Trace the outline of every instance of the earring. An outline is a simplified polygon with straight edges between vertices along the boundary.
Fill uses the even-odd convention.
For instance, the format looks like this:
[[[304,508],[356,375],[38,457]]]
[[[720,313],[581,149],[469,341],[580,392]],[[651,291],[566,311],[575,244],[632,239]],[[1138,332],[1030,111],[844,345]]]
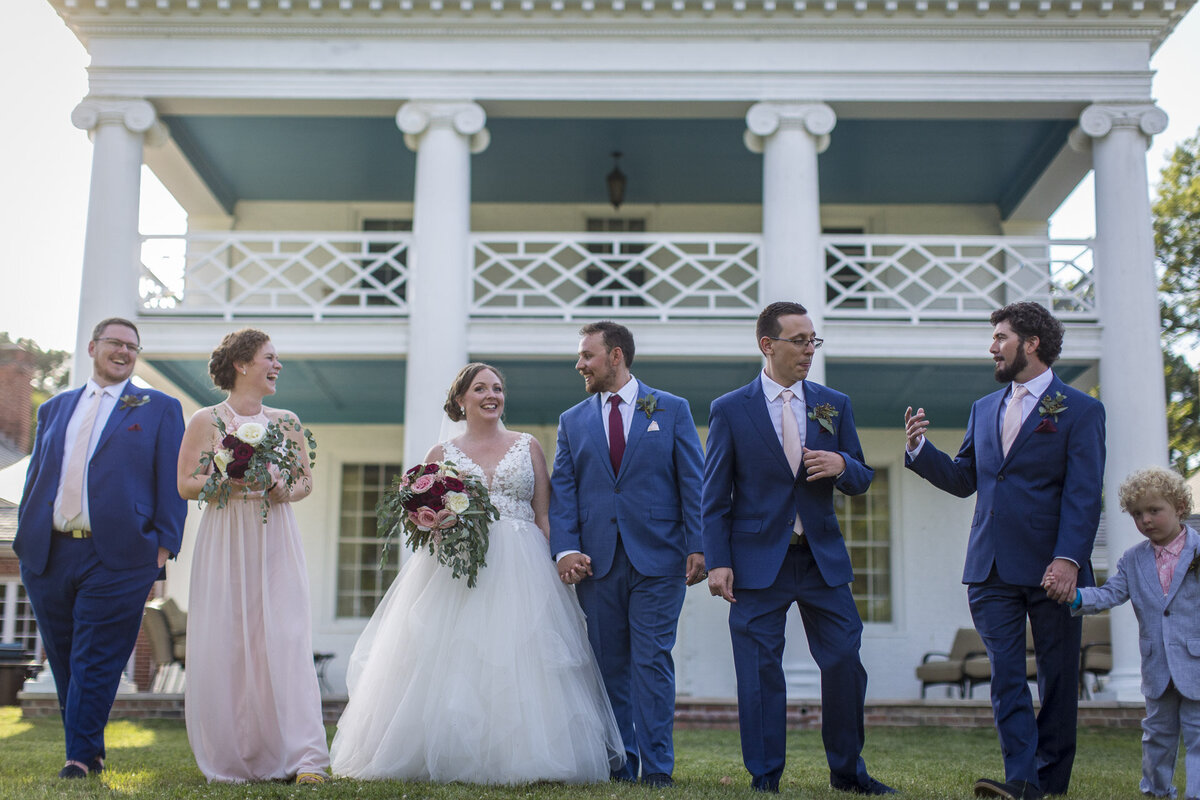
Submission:
[[[465,415],[465,406],[461,406],[459,407],[460,413],[461,413]]]
[[[241,371],[242,374],[245,375],[247,374],[245,369],[244,367]]]

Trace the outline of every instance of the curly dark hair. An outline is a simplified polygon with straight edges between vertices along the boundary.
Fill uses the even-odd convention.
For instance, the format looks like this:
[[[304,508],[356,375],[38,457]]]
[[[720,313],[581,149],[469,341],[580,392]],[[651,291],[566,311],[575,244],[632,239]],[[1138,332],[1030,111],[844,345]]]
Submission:
[[[493,366],[482,362],[472,362],[463,367],[452,382],[443,408],[448,417],[453,421],[460,422],[466,417],[460,409],[460,399],[470,387],[477,375],[484,370],[489,370],[496,374],[503,388],[505,381],[504,377],[500,370]]]
[[[627,327],[612,321],[604,320],[585,325],[579,330],[579,334],[585,337],[598,332],[602,337],[602,341],[607,352],[611,353],[614,348],[620,347],[626,368],[631,368],[634,360],[635,349],[633,335]]]
[[[808,314],[807,309],[799,303],[786,301],[778,301],[770,304],[763,309],[756,322],[756,339],[760,340],[764,337],[777,337],[782,330],[781,317],[793,315],[804,316]]]
[[[235,382],[236,370],[235,364],[249,362],[255,357],[262,346],[271,339],[269,335],[259,329],[245,328],[226,335],[218,346],[211,354],[209,364],[209,373],[216,387],[226,391],[232,390]]]
[[[1010,304],[994,311],[990,316],[990,322],[994,325],[1007,321],[1022,343],[1032,337],[1038,337],[1039,343],[1036,352],[1038,359],[1048,367],[1053,365],[1061,353],[1065,327],[1046,308],[1035,302],[1024,301]]]

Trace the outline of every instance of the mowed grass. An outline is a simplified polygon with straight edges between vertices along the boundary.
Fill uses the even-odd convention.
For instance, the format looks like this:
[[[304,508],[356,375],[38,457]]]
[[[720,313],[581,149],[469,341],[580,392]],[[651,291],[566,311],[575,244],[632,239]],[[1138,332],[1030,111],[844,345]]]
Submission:
[[[110,800],[176,798],[342,798],[357,800],[462,800],[480,798],[499,800],[548,800],[558,798],[613,800],[652,798],[751,798],[748,776],[742,765],[738,735],[734,730],[677,730],[675,788],[655,791],[634,785],[610,783],[590,786],[570,786],[549,783],[508,787],[338,780],[319,786],[261,783],[242,785],[208,785],[194,764],[182,721],[112,721],[106,732],[110,766],[99,779],[61,781],[55,776],[64,761],[61,725],[57,719],[23,720],[17,707],[0,707],[0,799],[29,800],[56,798],[106,798]],[[953,800],[971,798],[973,781],[979,777],[1003,777],[999,748],[993,729],[868,728],[865,756],[871,774],[900,790],[904,797]],[[1087,800],[1140,800],[1140,730],[1086,729],[1081,731],[1070,796]],[[788,766],[781,785],[781,797],[846,800],[851,796],[830,789],[819,731],[800,731],[789,734]],[[1177,783],[1183,796],[1181,755]]]

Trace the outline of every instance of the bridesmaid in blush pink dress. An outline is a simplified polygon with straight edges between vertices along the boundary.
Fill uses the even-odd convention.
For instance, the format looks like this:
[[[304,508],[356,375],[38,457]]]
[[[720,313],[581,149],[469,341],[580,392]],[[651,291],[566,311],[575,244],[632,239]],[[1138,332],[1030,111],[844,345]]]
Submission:
[[[318,684],[312,657],[310,609],[306,567],[300,533],[290,505],[311,493],[309,466],[305,456],[301,474],[290,491],[283,482],[234,493],[225,507],[206,506],[198,531],[192,564],[187,638],[185,712],[188,736],[199,768],[210,782],[237,782],[290,779],[302,784],[324,782],[329,760]],[[249,328],[227,335],[212,355],[209,368],[215,384],[229,393],[225,402],[198,410],[187,426],[180,453],[178,476],[179,491],[186,499],[196,499],[208,475],[193,475],[203,451],[216,450],[218,416],[230,431],[250,421],[264,424],[295,415],[262,405],[263,397],[274,393],[281,365],[267,334]],[[270,507],[265,524],[261,514],[262,491],[269,491]]]

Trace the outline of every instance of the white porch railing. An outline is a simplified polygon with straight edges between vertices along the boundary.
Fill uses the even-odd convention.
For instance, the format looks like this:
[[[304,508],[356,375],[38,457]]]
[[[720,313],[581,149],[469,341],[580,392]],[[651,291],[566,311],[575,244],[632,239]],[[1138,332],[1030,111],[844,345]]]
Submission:
[[[570,320],[597,316],[652,319],[751,318],[758,313],[761,236],[750,234],[503,233],[477,233],[470,236],[471,275],[469,306],[472,318],[507,317]],[[141,293],[143,313],[217,317],[292,316],[311,318],[407,315],[407,263],[411,233],[233,232],[144,237]],[[1032,298],[1065,319],[1088,321],[1097,319],[1092,241],[1004,237],[836,235],[821,236],[826,260],[825,316],[829,319],[978,320],[1008,302]]]
[[[686,317],[743,317],[757,315],[760,236],[740,234],[489,233],[472,236],[473,276],[471,307],[472,316],[523,316],[568,319],[598,316],[655,318],[663,320]]]
[[[184,237],[144,236],[142,286],[143,312],[222,317],[228,319],[251,316],[301,316],[316,319],[337,316],[392,316],[406,314],[407,257],[412,235],[406,233],[236,232],[194,233]],[[185,243],[183,251],[173,253],[169,244],[172,240]],[[153,252],[162,254],[160,263],[148,255]]]
[[[995,308],[1020,300],[1036,300],[1062,318],[1084,321],[1097,319],[1092,241],[1005,237],[902,236],[830,235],[822,237],[826,256],[827,318],[903,319],[915,323],[928,320],[976,319],[987,317]]]

